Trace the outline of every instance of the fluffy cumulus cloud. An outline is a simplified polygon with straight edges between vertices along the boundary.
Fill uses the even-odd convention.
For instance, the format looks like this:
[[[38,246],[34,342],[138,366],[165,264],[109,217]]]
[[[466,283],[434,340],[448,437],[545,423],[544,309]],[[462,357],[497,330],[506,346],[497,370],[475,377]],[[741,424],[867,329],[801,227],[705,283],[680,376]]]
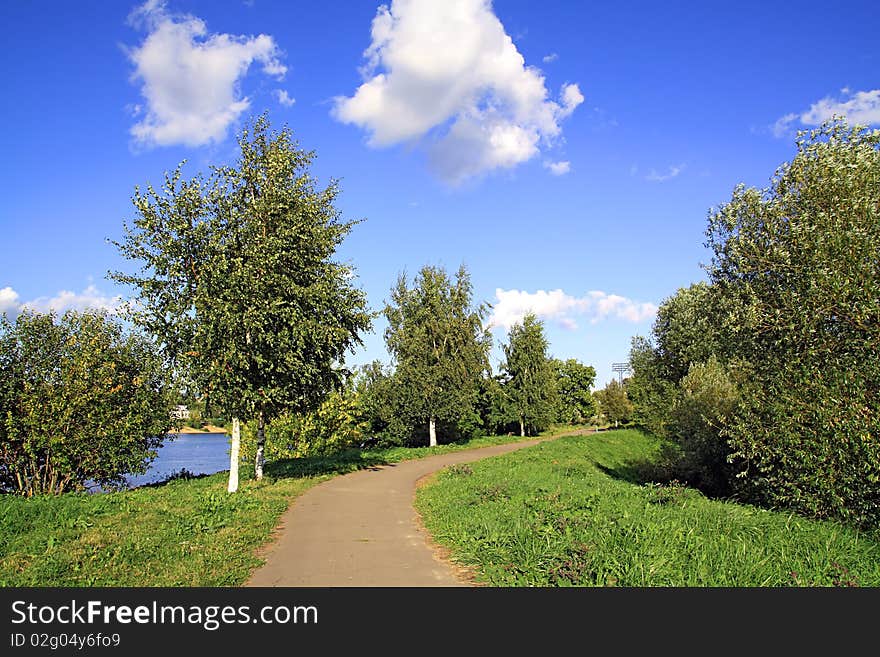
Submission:
[[[11,287],[8,286],[0,289],[0,314],[5,313],[9,315],[17,314],[20,308],[19,297],[18,293]]]
[[[794,124],[798,123],[804,126],[817,126],[827,120],[837,116],[845,117],[850,124],[880,125],[880,89],[853,92],[845,87],[838,98],[826,97],[812,104],[810,108],[800,113],[788,113],[776,121],[772,128],[773,134],[777,137],[789,136]]]
[[[170,14],[163,0],[150,0],[132,12],[130,23],[146,30],[148,34],[139,46],[128,51],[128,55],[135,68],[131,78],[140,84],[145,103],[142,119],[131,128],[131,134],[139,143],[162,146],[176,144],[197,146],[224,139],[229,127],[250,105],[249,99],[241,95],[240,82],[255,61],[261,65],[263,73],[278,79],[282,79],[287,70],[280,60],[281,53],[272,37],[262,34],[255,37],[210,33],[202,20],[194,16]]]
[[[364,82],[351,97],[337,97],[333,112],[338,121],[359,126],[369,133],[368,143],[375,148],[426,139],[433,168],[445,181],[455,184],[488,171],[513,167],[537,155],[542,147],[551,145],[561,134],[560,122],[585,100],[576,83],[563,85],[557,98],[551,98],[540,70],[528,66],[492,10],[490,0],[394,0],[390,6],[380,6],[372,24],[372,42],[365,52]]]
[[[51,297],[47,296],[39,297],[29,301],[21,302],[19,294],[12,288],[8,286],[0,289],[0,313],[6,312],[7,316],[14,317],[24,310],[28,309],[38,312],[54,311],[61,314],[68,310],[101,309],[114,314],[121,308],[123,301],[121,296],[109,296],[103,293],[93,285],[89,285],[79,293],[63,290]]]
[[[646,321],[654,317],[658,308],[652,303],[634,301],[625,297],[600,291],[591,291],[581,297],[571,296],[559,289],[549,291],[539,290],[533,293],[519,290],[506,290],[500,288],[496,290],[496,300],[493,306],[493,314],[489,322],[490,326],[508,329],[516,323],[521,322],[524,316],[531,312],[541,318],[555,321],[564,328],[571,330],[577,329],[576,317],[583,317],[594,324],[609,318],[614,318],[635,323]]]

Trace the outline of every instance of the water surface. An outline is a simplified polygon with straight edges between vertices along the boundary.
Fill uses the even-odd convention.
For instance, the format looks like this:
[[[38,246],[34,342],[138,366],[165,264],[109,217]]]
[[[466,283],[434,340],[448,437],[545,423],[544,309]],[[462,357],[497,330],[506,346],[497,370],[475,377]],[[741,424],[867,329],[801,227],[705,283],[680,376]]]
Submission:
[[[193,474],[211,474],[229,469],[229,436],[224,433],[202,433],[196,434],[184,433],[182,434],[170,434],[159,449],[157,458],[153,460],[147,472],[142,475],[127,475],[126,479],[131,487],[139,486],[163,480],[172,474],[184,469]]]

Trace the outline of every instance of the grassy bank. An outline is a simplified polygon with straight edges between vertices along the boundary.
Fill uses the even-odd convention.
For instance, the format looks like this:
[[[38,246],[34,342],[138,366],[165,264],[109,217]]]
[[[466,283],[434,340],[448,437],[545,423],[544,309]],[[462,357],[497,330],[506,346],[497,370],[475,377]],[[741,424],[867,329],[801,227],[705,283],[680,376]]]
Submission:
[[[639,485],[634,479],[632,463],[652,458],[659,445],[654,439],[631,429],[562,439],[466,466],[454,467],[439,474],[434,482],[418,490],[417,506],[436,541],[449,548],[456,561],[476,567],[479,581],[496,586],[626,585],[630,586],[880,586],[880,536],[862,534],[832,522],[811,521],[788,514],[707,499],[694,490],[673,486]]]
[[[350,450],[331,457],[297,459],[269,464],[264,481],[243,480],[239,494],[226,494],[226,473],[195,479],[173,481],[158,487],[106,494],[76,494],[28,499],[6,495],[0,497],[0,586],[228,586],[242,584],[261,560],[254,553],[270,539],[274,527],[291,500],[313,485],[332,476],[357,469],[434,454],[513,441],[517,437],[495,437],[433,448],[398,448],[378,450]]]

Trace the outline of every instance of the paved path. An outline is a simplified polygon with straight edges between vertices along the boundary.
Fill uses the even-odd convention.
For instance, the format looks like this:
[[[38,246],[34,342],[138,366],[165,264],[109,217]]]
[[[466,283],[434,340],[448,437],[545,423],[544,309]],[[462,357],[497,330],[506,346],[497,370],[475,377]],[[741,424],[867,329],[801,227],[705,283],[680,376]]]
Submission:
[[[247,586],[336,587],[369,586],[468,586],[467,580],[456,575],[452,567],[438,558],[427,542],[428,537],[419,522],[412,504],[417,480],[448,465],[469,462],[519,449],[541,441],[536,439],[433,456],[359,471],[331,479],[312,488],[296,499],[282,517],[277,540],[268,549],[266,563],[252,574]]]

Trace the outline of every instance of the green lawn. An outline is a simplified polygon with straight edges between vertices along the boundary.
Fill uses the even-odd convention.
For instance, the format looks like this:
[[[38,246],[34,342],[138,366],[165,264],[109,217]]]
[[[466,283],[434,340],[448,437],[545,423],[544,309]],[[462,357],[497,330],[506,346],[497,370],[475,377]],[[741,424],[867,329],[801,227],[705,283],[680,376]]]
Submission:
[[[449,468],[417,493],[417,506],[434,538],[450,550],[455,560],[476,568],[478,581],[493,586],[819,586],[880,586],[880,534],[867,535],[832,522],[822,522],[726,502],[708,500],[695,490],[673,486],[643,485],[634,482],[632,463],[649,460],[659,447],[658,441],[635,430],[619,430],[585,436],[567,437],[468,465]]]
[[[255,552],[269,540],[280,516],[294,498],[313,485],[332,476],[365,467],[456,450],[509,442],[517,437],[495,437],[433,448],[397,448],[381,450],[350,450],[333,457],[297,459],[269,464],[264,481],[245,480],[236,495],[226,494],[226,473],[198,479],[173,481],[160,487],[105,494],[69,494],[29,499],[0,494],[0,586],[230,586],[242,584],[261,561]]]

